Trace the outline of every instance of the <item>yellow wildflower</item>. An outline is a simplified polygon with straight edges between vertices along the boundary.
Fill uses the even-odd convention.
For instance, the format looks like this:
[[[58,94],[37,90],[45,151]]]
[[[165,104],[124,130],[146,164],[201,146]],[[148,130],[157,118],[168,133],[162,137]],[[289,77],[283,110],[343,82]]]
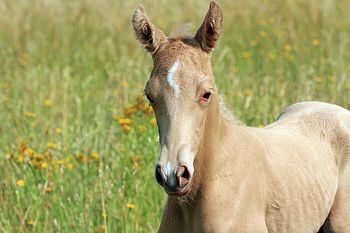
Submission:
[[[24,187],[25,183],[26,182],[22,179],[20,179],[16,181],[16,184],[20,187]]]
[[[47,169],[48,165],[47,162],[43,162],[41,163],[40,164],[40,168],[43,169]]]
[[[128,125],[122,125],[122,127],[123,131],[127,133],[131,131],[131,127]]]
[[[43,155],[39,153],[35,153],[33,157],[33,159],[40,161],[43,161],[44,160],[44,156]]]
[[[47,160],[51,160],[52,158],[52,153],[51,155],[50,151],[46,151],[45,150],[44,155],[46,159]]]
[[[47,164],[44,160],[44,156],[41,154],[36,153],[31,159],[31,161],[30,161],[32,166],[36,168],[42,169],[46,169],[47,168]]]
[[[259,124],[258,127],[259,128],[263,128],[265,126],[263,124]]]
[[[25,152],[29,147],[27,143],[23,142],[22,142],[18,149],[18,151],[22,154],[26,153]]]
[[[155,112],[153,112],[153,108],[147,105],[147,108],[144,109],[144,113],[147,115],[151,115]]]
[[[315,38],[316,39],[313,39],[311,43],[312,43],[313,46],[319,46],[320,42],[320,40]]]
[[[41,166],[41,162],[36,160],[32,160],[31,163],[32,166],[36,168],[40,168]]]
[[[34,118],[35,116],[36,115],[32,112],[26,111],[23,113],[24,117],[30,118]]]
[[[81,153],[77,153],[76,156],[76,157],[80,162],[85,163],[89,162],[89,157],[86,156]]]
[[[28,148],[24,151],[24,155],[29,157],[33,157],[33,156],[35,153],[33,149],[29,148]]]
[[[137,207],[133,204],[129,203],[126,205],[128,209],[133,209]]]
[[[350,82],[346,82],[348,83],[345,83],[344,87],[346,90],[350,90]]]
[[[263,31],[261,31],[260,34],[261,37],[263,38],[267,36],[267,32]]]
[[[127,88],[129,87],[129,83],[126,81],[122,81],[121,84],[122,87]]]
[[[62,128],[56,128],[55,130],[57,134],[61,134],[63,132]]]
[[[135,105],[135,109],[136,107],[137,111],[144,111],[149,105],[149,103],[144,101],[141,102],[136,104]]]
[[[119,117],[118,122],[121,126],[127,125],[131,125],[132,121],[130,118],[120,118]]]
[[[247,96],[253,96],[253,91],[250,89],[246,89],[244,93],[246,97]]]
[[[154,127],[158,126],[157,125],[156,119],[154,118],[153,117],[150,121],[150,124]]]
[[[252,40],[251,42],[250,40],[250,46],[253,47],[257,46],[257,41],[256,40]]]
[[[49,99],[45,99],[43,102],[43,105],[47,107],[49,107],[53,105],[53,101]]]
[[[58,150],[59,149],[59,145],[56,143],[49,142],[48,144],[47,142],[47,147],[50,149]]]
[[[58,160],[54,162],[54,164],[61,167],[64,166],[65,162],[62,158],[61,160]]]
[[[72,170],[74,167],[75,166],[71,163],[69,163],[66,165],[67,169]]]
[[[26,223],[29,225],[34,226],[38,223],[36,221],[30,220]]]
[[[285,45],[284,46],[284,51],[289,52],[293,49],[292,48],[291,45],[287,44]]]
[[[97,161],[101,160],[100,159],[100,157],[99,153],[95,152],[92,152],[90,156],[91,158]]]
[[[23,155],[19,155],[21,156],[18,156],[16,161],[19,163],[23,163],[25,159],[25,156]]]
[[[138,109],[137,110],[137,106],[133,105],[134,106],[129,106],[129,107],[125,109],[124,114],[124,115],[128,117],[132,117],[136,113]]]
[[[45,188],[45,192],[47,193],[51,193],[53,190],[53,188],[49,186]]]

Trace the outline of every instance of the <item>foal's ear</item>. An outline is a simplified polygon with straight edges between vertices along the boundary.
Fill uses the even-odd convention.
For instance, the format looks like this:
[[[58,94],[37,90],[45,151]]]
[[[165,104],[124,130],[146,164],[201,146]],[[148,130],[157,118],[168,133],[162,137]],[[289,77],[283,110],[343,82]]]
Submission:
[[[162,43],[164,43],[167,39],[167,38],[163,32],[150,22],[150,21],[142,5],[140,4],[136,9],[133,16],[132,21],[133,27],[136,33],[137,38],[140,42],[150,53],[154,54]]]
[[[222,12],[218,5],[215,1],[210,2],[210,6],[205,18],[201,26],[198,30],[195,36],[195,40],[197,40],[200,44],[203,50],[210,53],[215,46],[217,41],[222,33],[222,25],[223,17]]]

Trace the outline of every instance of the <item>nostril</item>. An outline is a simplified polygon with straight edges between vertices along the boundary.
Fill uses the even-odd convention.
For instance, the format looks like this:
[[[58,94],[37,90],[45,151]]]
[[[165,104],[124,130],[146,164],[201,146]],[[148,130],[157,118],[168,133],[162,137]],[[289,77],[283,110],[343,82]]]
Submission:
[[[185,170],[183,174],[182,173],[182,177],[186,179],[190,179],[190,173],[188,169],[187,168],[186,166],[185,169]]]
[[[163,179],[162,171],[160,165],[157,165],[155,173],[155,177],[158,183],[163,186],[165,182],[164,177]]]
[[[190,182],[189,181],[191,177],[190,178],[190,173],[186,166],[182,166],[178,169],[177,176],[178,182],[180,187],[182,187],[186,185],[186,184]]]

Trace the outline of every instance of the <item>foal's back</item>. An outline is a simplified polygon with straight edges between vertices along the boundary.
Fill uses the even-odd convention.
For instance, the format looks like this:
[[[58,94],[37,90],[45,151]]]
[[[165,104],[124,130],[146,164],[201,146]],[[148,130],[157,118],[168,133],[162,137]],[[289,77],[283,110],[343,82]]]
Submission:
[[[324,223],[324,229],[333,232],[350,232],[350,111],[335,105],[317,102],[302,102],[289,107],[282,113],[277,121],[263,129],[253,129],[261,138],[265,145],[270,176],[269,198],[266,219],[269,232],[317,232],[320,225]]]

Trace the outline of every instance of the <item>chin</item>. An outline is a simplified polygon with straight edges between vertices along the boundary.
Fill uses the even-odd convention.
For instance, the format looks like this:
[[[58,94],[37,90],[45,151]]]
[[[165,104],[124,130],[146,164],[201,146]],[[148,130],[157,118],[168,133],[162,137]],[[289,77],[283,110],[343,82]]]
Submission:
[[[165,190],[166,193],[170,196],[174,196],[176,197],[183,196],[187,195],[190,191],[190,184],[187,184],[186,186],[181,189],[183,190],[171,191]]]

